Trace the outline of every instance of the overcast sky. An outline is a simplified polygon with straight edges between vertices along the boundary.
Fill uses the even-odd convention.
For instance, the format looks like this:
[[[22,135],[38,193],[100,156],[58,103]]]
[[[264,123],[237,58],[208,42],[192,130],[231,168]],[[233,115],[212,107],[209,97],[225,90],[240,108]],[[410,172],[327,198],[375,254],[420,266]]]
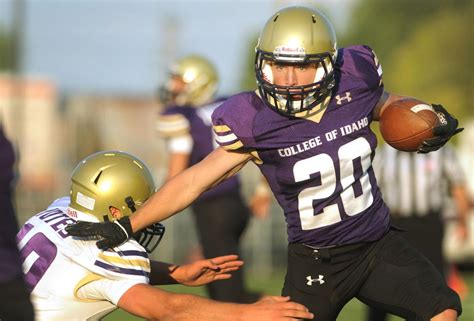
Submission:
[[[130,0],[114,1],[83,0],[25,0],[26,12],[23,69],[26,74],[51,78],[64,93],[76,92],[133,95],[152,95],[158,83],[163,80],[167,64],[174,59],[193,52],[205,55],[215,63],[221,77],[220,94],[228,94],[236,91],[241,79],[249,39],[256,35],[268,19],[277,9],[296,4],[317,5],[332,19],[337,31],[345,29],[346,16],[356,0],[292,1],[273,1],[269,0],[251,1],[220,0],[196,1],[187,0],[159,1]],[[14,0],[0,0],[0,25],[11,26]]]

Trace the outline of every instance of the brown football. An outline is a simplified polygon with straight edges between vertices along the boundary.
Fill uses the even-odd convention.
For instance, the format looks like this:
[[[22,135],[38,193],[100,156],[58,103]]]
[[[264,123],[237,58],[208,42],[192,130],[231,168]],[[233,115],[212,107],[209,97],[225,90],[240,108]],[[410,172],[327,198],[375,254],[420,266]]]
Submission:
[[[433,138],[433,128],[439,124],[439,120],[437,115],[430,104],[414,99],[404,99],[392,103],[384,109],[380,117],[380,130],[384,139],[388,144],[397,149],[403,151],[416,151],[426,139]]]

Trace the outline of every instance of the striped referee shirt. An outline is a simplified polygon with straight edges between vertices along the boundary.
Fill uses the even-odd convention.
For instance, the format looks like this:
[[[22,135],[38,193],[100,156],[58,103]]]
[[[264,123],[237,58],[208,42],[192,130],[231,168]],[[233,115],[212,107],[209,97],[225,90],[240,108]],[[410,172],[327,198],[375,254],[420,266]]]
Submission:
[[[377,151],[373,165],[378,184],[382,191],[384,200],[391,211],[392,215],[396,217],[423,216],[431,212],[442,213],[448,203],[450,188],[464,183],[463,169],[452,147],[446,146],[437,151],[426,154],[419,154],[399,151],[385,144]]]

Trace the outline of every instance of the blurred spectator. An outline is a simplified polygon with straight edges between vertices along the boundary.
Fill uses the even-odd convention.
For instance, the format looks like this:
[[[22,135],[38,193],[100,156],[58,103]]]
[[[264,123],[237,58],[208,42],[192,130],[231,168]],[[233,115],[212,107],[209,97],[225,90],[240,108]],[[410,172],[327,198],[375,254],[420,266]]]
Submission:
[[[467,241],[460,239],[456,233],[449,232],[456,229],[456,224],[454,224],[452,218],[456,213],[448,208],[446,215],[449,220],[448,221],[445,245],[445,254],[449,260],[465,267],[474,267],[474,176],[473,172],[474,166],[474,149],[472,146],[474,139],[474,119],[464,124],[465,129],[462,135],[459,135],[457,149],[460,162],[466,174],[466,185],[470,202],[470,213],[467,218],[467,224],[469,233]]]
[[[0,229],[0,320],[17,321],[30,320],[34,320],[34,314],[28,291],[26,290],[23,278],[20,256],[16,245],[15,236],[18,230],[18,227],[12,201],[12,188],[11,184],[14,177],[13,169],[14,159],[14,152],[12,146],[5,136],[0,122],[0,216],[1,220]]]
[[[469,206],[467,192],[465,186],[465,175],[453,148],[448,144],[436,152],[425,154],[408,153],[399,151],[386,144],[381,147],[376,155],[374,166],[378,183],[382,191],[384,199],[391,211],[391,220],[394,225],[404,230],[403,236],[429,260],[447,280],[450,270],[443,254],[443,242],[445,230],[443,213],[446,207],[451,205],[449,199],[453,199],[456,215],[456,227],[455,232],[460,240],[466,240],[468,235],[466,222]],[[367,321],[381,321],[386,319],[386,312],[377,309],[369,308]]]
[[[160,91],[162,101],[167,105],[157,120],[157,130],[160,135],[167,139],[167,150],[169,158],[167,180],[200,161],[217,147],[212,129],[211,120],[212,113],[225,99],[214,99],[218,84],[218,75],[214,67],[206,58],[195,55],[190,55],[178,60],[171,66],[169,78]],[[212,257],[230,253],[239,255],[241,238],[249,222],[250,216],[250,211],[243,199],[240,190],[241,184],[238,176],[234,176],[204,193],[191,207],[195,219],[198,235],[204,257]],[[244,303],[253,302],[259,298],[260,294],[250,292],[245,286],[243,269],[236,271],[231,279],[207,285],[208,294],[213,299],[221,301]],[[252,211],[261,217],[266,216],[270,199],[270,192],[265,193],[265,185],[261,185],[251,202],[253,206]],[[197,256],[195,251],[192,255]]]

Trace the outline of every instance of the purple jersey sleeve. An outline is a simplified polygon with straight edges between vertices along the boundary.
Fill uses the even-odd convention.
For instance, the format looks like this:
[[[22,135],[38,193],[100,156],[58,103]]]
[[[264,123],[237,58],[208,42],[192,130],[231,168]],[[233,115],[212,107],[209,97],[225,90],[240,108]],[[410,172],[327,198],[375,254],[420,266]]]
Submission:
[[[254,102],[257,97],[254,92],[245,92],[233,96],[215,110],[212,116],[213,129],[216,136],[216,140],[218,144],[227,150],[235,150],[248,151],[256,148],[256,142],[252,125],[259,111],[258,105],[261,109],[261,104]]]
[[[349,76],[357,79],[365,84],[369,90],[374,91],[381,87],[382,87],[382,68],[374,51],[368,46],[359,45],[357,46],[353,46],[341,49],[340,51],[343,55],[343,63],[344,67],[343,69]]]

